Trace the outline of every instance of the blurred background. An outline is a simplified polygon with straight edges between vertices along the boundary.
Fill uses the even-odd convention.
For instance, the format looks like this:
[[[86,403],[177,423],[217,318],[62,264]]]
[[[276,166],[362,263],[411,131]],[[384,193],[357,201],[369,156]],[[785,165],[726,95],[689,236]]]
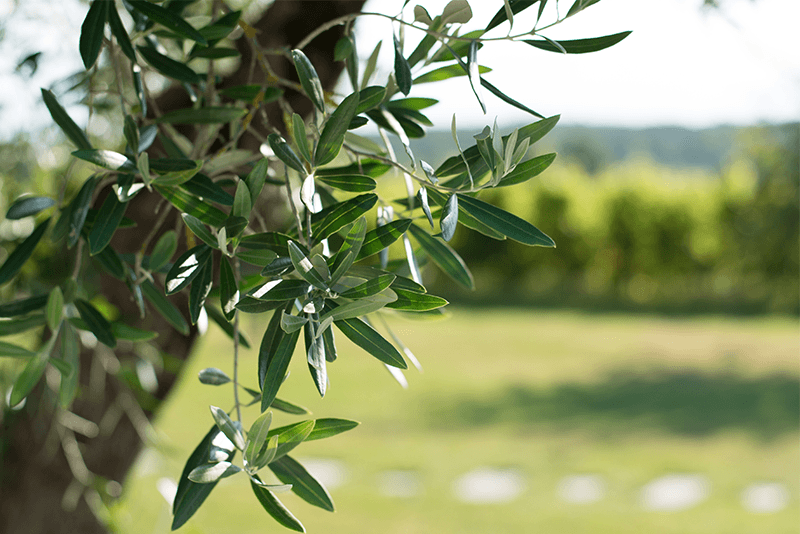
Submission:
[[[334,439],[304,445],[299,458],[329,487],[339,510],[331,516],[288,494],[283,500],[311,532],[462,533],[519,532],[794,533],[800,523],[800,295],[799,238],[800,208],[800,34],[790,27],[800,16],[795,0],[655,0],[648,2],[605,0],[547,35],[562,40],[633,30],[633,35],[612,49],[576,58],[492,44],[481,49],[481,62],[494,68],[488,80],[545,115],[562,114],[560,125],[532,148],[530,156],[558,152],[556,162],[540,177],[512,190],[493,192],[491,201],[534,223],[558,243],[554,251],[495,241],[460,227],[452,243],[475,274],[477,290],[466,293],[429,268],[424,274],[432,292],[450,299],[450,317],[435,322],[392,319],[392,328],[421,361],[425,373],[408,372],[405,390],[363,352],[345,344],[330,371],[331,389],[324,400],[318,399],[301,361],[295,361],[285,396],[310,408],[316,417],[345,417],[362,421],[360,428]],[[0,197],[5,205],[24,191],[46,187],[67,165],[68,150],[38,99],[39,90],[80,70],[76,42],[85,6],[79,2],[17,4],[0,2],[6,16],[1,43]],[[155,421],[156,444],[144,450],[111,513],[119,532],[168,532],[170,500],[187,455],[204,432],[208,404],[227,403],[229,394],[197,383],[196,371],[211,366],[230,371],[229,342],[213,325],[201,340],[177,390]],[[412,143],[415,154],[435,166],[455,152],[448,126],[455,112],[462,146],[496,118],[500,131],[509,132],[527,119],[491,99],[484,117],[463,78],[413,89],[415,95],[441,99],[429,116],[438,127]],[[246,483],[226,478],[183,531],[203,533],[281,531],[252,501]],[[391,29],[372,20],[356,26],[363,58]],[[45,8],[57,11],[61,25],[33,42],[24,24],[40,24]],[[476,21],[487,21],[503,2],[472,2]],[[403,2],[370,1],[364,9],[398,13]],[[5,240],[32,230],[3,220],[0,231]],[[251,341],[262,337],[263,319],[244,323]],[[385,43],[378,70],[391,71],[391,43]],[[258,354],[245,351],[243,368],[255,369]],[[446,2],[424,1],[430,13],[440,12]],[[75,106],[73,112],[85,124],[85,109]]]

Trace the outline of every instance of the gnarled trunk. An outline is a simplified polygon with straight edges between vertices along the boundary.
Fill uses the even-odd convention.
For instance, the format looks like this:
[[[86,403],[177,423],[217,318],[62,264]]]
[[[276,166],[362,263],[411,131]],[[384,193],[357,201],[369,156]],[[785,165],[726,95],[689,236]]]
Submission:
[[[154,393],[151,406],[142,407],[116,377],[113,360],[85,352],[81,356],[80,394],[71,411],[98,427],[77,422],[73,427],[85,429],[92,437],[57,429],[52,423],[56,413],[44,387],[40,385],[28,398],[24,408],[4,415],[0,437],[0,533],[39,534],[73,532],[86,534],[107,532],[90,507],[93,498],[114,496],[140,450],[144,419],[152,417],[163,399],[169,394],[176,379],[174,369],[158,371],[158,389]],[[361,9],[364,0],[344,1],[276,1],[254,26],[259,32],[257,40],[265,48],[291,47],[326,21]],[[102,294],[116,307],[127,322],[159,331],[157,342],[162,352],[183,362],[190,354],[196,331],[185,337],[164,324],[153,312],[141,323],[127,286],[111,277],[103,276],[99,282]],[[139,194],[129,205],[125,215],[137,221],[138,229],[119,232],[114,241],[115,248],[122,252],[135,252],[153,223],[156,195]],[[323,34],[304,50],[315,65],[324,87],[331,88],[341,72],[342,64],[333,62],[333,47],[342,34],[340,26]],[[248,80],[252,51],[242,38],[236,44],[242,54],[241,67],[225,79],[224,86],[265,82],[259,68],[255,70],[255,80]],[[187,107],[191,104],[184,90],[176,85],[159,96],[159,106],[162,111]],[[294,78],[293,65],[283,57],[270,57],[271,66],[281,77]],[[310,112],[310,105],[304,97],[290,91],[285,95],[295,110]],[[123,364],[133,361],[133,355],[121,343],[114,355]],[[74,473],[96,490],[82,493]],[[270,109],[268,114],[273,123],[280,124],[280,110]],[[186,311],[186,299],[179,295],[173,302]],[[243,138],[246,147],[257,150],[257,141]],[[63,453],[78,448],[80,455]],[[173,228],[174,224],[166,223],[163,229]],[[68,490],[72,485],[78,492]]]

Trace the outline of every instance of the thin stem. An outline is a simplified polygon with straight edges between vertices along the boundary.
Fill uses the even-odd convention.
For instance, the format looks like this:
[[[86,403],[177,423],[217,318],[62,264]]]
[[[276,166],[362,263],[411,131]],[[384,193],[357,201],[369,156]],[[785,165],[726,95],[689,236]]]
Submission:
[[[237,415],[237,419],[241,424],[242,418],[238,390],[238,362],[239,340],[239,315],[238,310],[234,309],[233,340],[234,347],[233,366],[233,378],[234,398]],[[234,278],[235,286],[238,291],[240,272],[240,264],[238,258],[234,258]]]
[[[558,19],[552,23],[533,31],[501,37],[481,38],[474,38],[459,36],[455,36],[421,27],[403,20],[398,17],[375,12],[362,12],[344,15],[328,22],[319,27],[306,36],[297,46],[296,48],[301,50],[322,33],[332,28],[355,20],[361,16],[376,16],[394,21],[402,25],[410,27],[423,32],[441,41],[445,39],[449,39],[463,41],[470,41],[475,40],[480,42],[501,41],[508,41],[531,36],[537,32],[551,27],[563,21],[565,19]]]
[[[348,145],[344,145],[346,149],[353,154],[376,160],[390,165],[409,175],[413,179],[429,188],[432,188],[439,191],[447,192],[470,193],[480,191],[481,187],[468,189],[452,188],[433,184],[426,178],[422,178],[414,174],[414,172],[400,163],[388,158],[372,153],[358,150]]]

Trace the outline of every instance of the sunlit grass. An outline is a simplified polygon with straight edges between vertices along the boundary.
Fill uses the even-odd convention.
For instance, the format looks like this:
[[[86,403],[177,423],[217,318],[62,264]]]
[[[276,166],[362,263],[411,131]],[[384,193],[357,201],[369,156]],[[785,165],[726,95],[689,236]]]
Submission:
[[[342,461],[347,468],[345,483],[331,491],[338,509],[334,515],[315,509],[289,493],[280,497],[312,533],[477,533],[500,532],[719,533],[795,533],[798,522],[798,460],[797,401],[772,384],[797,384],[798,322],[788,319],[666,319],[511,310],[482,312],[459,310],[446,322],[391,321],[394,330],[422,361],[426,372],[408,371],[410,390],[402,390],[378,362],[338,337],[340,359],[329,367],[331,386],[325,399],[318,399],[303,358],[296,358],[281,396],[309,407],[316,417],[348,417],[364,424],[344,435],[303,445],[294,455],[299,458],[330,458]],[[207,405],[232,406],[232,390],[199,385],[196,372],[212,365],[231,373],[231,343],[215,329],[204,337],[178,388],[156,422],[164,443],[159,453],[147,452],[126,486],[126,492],[116,515],[122,532],[166,532],[169,528],[169,509],[155,488],[161,477],[177,479],[190,450],[213,423]],[[755,402],[781,426],[767,432],[751,418],[734,416],[722,406],[678,404],[691,418],[707,409],[718,418],[709,429],[664,425],[663,414],[671,408],[668,401],[652,402],[652,412],[626,419],[627,411],[587,410],[576,419],[551,411],[536,413],[530,399],[555,402],[565,386],[576,387],[591,401],[617,383],[608,377],[625,376],[633,380],[682,374],[708,384],[744,385]],[[258,506],[244,480],[234,477],[222,481],[184,531],[216,533],[281,532],[280,528]],[[462,504],[454,497],[452,484],[460,475],[480,466],[517,469],[527,484],[518,498],[504,504]],[[671,513],[646,511],[640,507],[640,488],[650,481],[669,473],[697,473],[709,478],[709,498],[690,509]],[[778,481],[788,488],[791,502],[783,512],[753,515],[739,504],[743,488],[757,481]],[[598,474],[607,482],[605,496],[594,504],[578,505],[562,502],[555,491],[561,477],[577,473]],[[410,470],[418,475],[424,492],[404,500],[379,495],[378,478],[385,470]],[[251,349],[241,357],[243,382],[253,387],[257,351]],[[250,321],[246,327],[255,348],[265,325]],[[493,407],[489,418],[474,417],[470,409]],[[640,402],[623,391],[613,402]],[[245,427],[258,415],[252,409],[245,412]],[[280,415],[279,423],[293,420]]]

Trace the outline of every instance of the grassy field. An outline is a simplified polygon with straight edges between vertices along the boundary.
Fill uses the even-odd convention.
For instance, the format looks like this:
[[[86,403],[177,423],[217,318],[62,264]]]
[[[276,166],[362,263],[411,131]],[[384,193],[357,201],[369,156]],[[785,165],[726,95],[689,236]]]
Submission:
[[[497,533],[796,533],[800,523],[798,422],[800,411],[798,322],[790,319],[664,318],[539,312],[526,310],[482,311],[457,310],[447,322],[392,321],[392,327],[423,362],[424,374],[408,370],[409,390],[401,389],[378,362],[338,337],[340,359],[329,367],[331,386],[325,399],[318,399],[303,358],[296,358],[281,396],[309,407],[316,417],[345,417],[362,421],[361,427],[335,438],[304,444],[293,454],[300,459],[333,459],[341,469],[342,484],[331,491],[338,510],[333,514],[316,509],[289,493],[280,497],[312,533],[460,534]],[[202,386],[196,379],[197,371],[210,365],[231,372],[231,344],[212,325],[174,395],[156,422],[161,444],[143,453],[113,515],[123,533],[168,532],[170,520],[169,507],[155,488],[161,478],[177,479],[189,453],[212,423],[207,405],[232,406],[231,388]],[[284,531],[256,503],[243,477],[223,479],[204,506],[181,531],[189,533],[259,533]],[[645,510],[640,502],[643,485],[670,473],[704,476],[707,483],[708,497],[687,509],[673,512]],[[467,504],[455,498],[454,483],[462,475],[480,467],[511,469],[522,482],[522,491],[507,503]],[[788,490],[788,506],[776,513],[754,513],[741,506],[741,493],[756,482],[778,482]],[[565,502],[556,491],[564,476],[587,473],[603,478],[604,490],[598,501],[583,505]],[[403,498],[387,497],[379,491],[382,478],[394,470],[411,475],[418,491]],[[256,351],[247,351],[242,358],[245,385],[255,386]],[[266,324],[247,323],[246,327],[255,347]],[[246,411],[245,426],[258,414]],[[279,415],[278,424],[296,420]]]

